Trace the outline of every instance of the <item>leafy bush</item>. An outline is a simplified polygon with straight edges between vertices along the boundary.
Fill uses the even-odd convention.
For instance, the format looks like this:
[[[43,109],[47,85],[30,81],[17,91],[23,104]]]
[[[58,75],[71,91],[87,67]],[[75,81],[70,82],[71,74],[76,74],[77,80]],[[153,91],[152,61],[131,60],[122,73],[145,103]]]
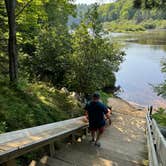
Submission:
[[[156,23],[152,20],[148,20],[141,23],[141,25],[146,29],[155,29],[156,27]]]
[[[99,21],[98,14],[98,6],[94,5],[88,12],[85,17],[82,21],[80,25],[76,28],[72,35],[72,44],[73,52],[69,58],[72,64],[69,69],[66,73],[66,79],[67,87],[73,90],[86,95],[95,92],[96,90],[100,90],[106,86],[114,86],[115,82],[115,77],[114,72],[118,71],[120,63],[122,62],[125,54],[121,49],[121,47],[117,43],[113,43],[107,37],[103,31],[101,22]]]
[[[153,113],[153,117],[157,122],[158,124],[162,126],[166,126],[166,110],[162,108],[158,108],[160,109],[154,114]]]
[[[42,83],[28,84],[24,82],[19,84],[18,88],[12,88],[8,83],[0,81],[0,94],[0,133],[4,132],[31,127],[43,124],[50,123],[71,118],[71,115],[77,116],[81,115],[81,110],[80,103],[73,98],[50,86]]]
[[[108,22],[104,23],[104,28],[109,31],[114,32],[132,32],[141,31],[145,31],[145,28],[141,25],[135,23],[131,21],[124,20],[122,21],[118,21]]]

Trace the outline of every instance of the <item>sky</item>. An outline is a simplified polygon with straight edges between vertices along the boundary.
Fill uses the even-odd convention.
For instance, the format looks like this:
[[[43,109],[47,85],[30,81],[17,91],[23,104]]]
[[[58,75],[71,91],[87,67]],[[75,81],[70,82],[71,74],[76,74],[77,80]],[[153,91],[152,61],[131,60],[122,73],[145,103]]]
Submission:
[[[113,0],[76,0],[75,3],[79,4],[77,3],[90,4],[97,2],[100,3],[109,3],[115,1]]]

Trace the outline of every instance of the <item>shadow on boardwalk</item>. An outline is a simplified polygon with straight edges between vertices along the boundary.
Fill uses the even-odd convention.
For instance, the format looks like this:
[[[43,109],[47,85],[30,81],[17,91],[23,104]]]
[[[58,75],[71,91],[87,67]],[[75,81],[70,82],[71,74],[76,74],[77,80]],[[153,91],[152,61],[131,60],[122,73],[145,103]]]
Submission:
[[[85,139],[81,143],[77,143],[72,145],[66,145],[66,147],[58,151],[55,158],[57,158],[64,161],[64,164],[61,164],[61,166],[65,165],[92,166],[137,166],[146,165],[145,162],[147,162],[147,151],[145,131],[145,114],[146,114],[145,110],[139,110],[135,108],[131,105],[124,101],[119,99],[109,98],[109,104],[112,105],[113,109],[112,122],[113,120],[112,126],[107,127],[103,136],[101,139],[101,148],[98,148],[88,142],[90,138]]]

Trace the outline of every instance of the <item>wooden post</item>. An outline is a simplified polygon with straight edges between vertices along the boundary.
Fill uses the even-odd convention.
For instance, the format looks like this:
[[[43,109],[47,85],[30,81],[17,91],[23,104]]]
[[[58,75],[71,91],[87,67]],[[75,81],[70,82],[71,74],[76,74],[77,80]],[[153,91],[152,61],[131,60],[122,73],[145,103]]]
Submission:
[[[16,160],[14,159],[11,160],[1,165],[4,166],[16,166]]]
[[[150,106],[149,110],[150,112],[149,111],[150,115],[151,120],[152,118],[152,116],[153,106]]]
[[[50,154],[51,157],[54,157],[55,153],[55,147],[53,142],[49,144]]]
[[[70,135],[72,136],[72,144],[76,143],[76,139],[75,134]]]
[[[85,128],[85,134],[87,138],[88,135],[88,128]]]

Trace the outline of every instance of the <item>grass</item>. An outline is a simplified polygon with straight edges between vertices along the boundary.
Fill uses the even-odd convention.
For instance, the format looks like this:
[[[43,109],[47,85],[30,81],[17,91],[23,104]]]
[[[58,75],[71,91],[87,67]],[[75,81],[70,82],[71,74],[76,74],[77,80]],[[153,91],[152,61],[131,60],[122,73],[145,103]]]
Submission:
[[[66,94],[59,90],[58,90],[51,86],[43,83],[36,83],[32,84],[24,82],[19,83],[17,89],[10,86],[7,80],[0,79],[0,133],[21,129],[54,122],[71,118],[72,113],[75,117],[81,115],[82,111],[81,104],[76,100],[69,95]]]
[[[166,20],[158,20],[148,19],[150,20],[145,20],[139,23],[135,23],[137,22],[133,20],[119,20],[108,22],[106,22],[103,24],[104,28],[105,29],[112,32],[139,32],[144,31],[150,29],[166,29]]]
[[[154,114],[153,114],[152,118],[153,117],[157,122],[160,126],[166,126],[166,114],[165,109],[161,108]]]
[[[125,21],[116,21],[108,22],[104,23],[104,29],[105,29],[112,32],[138,32],[145,31],[145,28],[142,26],[138,24],[138,25],[133,22],[134,21],[129,21],[123,20]]]

